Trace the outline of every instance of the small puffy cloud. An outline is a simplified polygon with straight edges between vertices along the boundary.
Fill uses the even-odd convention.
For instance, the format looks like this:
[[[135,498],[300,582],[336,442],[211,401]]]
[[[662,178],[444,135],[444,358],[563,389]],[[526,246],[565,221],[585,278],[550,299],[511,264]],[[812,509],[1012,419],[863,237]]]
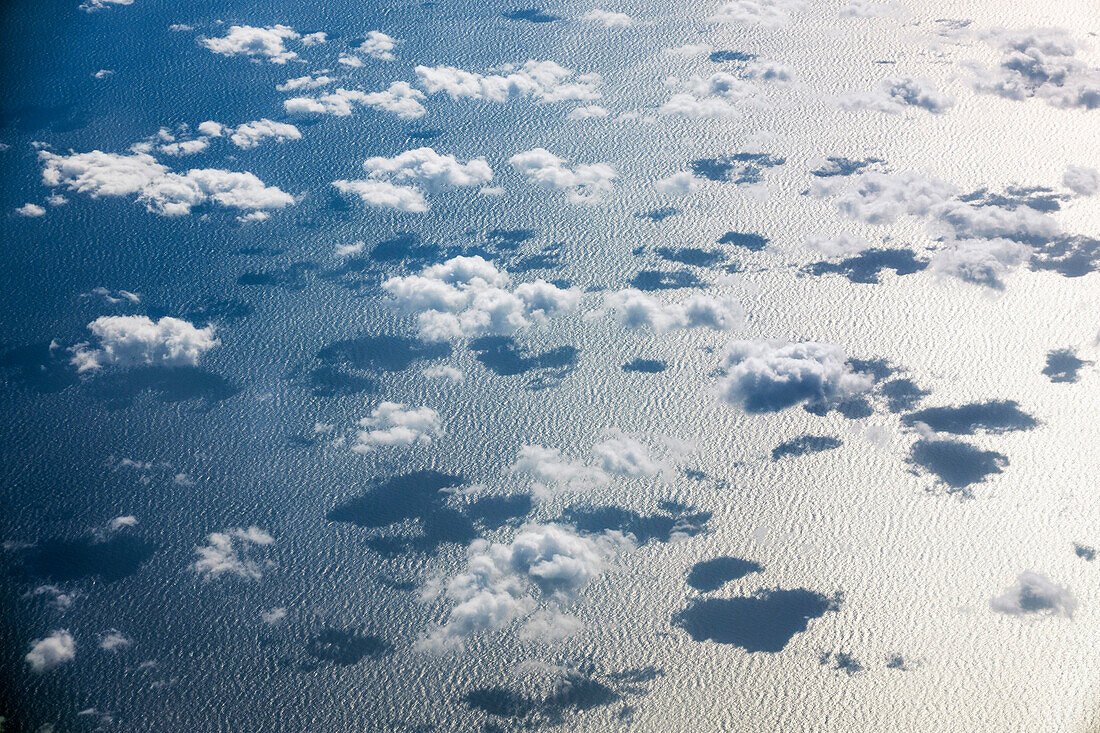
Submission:
[[[733,297],[717,297],[699,294],[676,303],[664,303],[641,291],[634,289],[625,289],[605,295],[604,307],[620,325],[633,329],[648,328],[658,332],[680,329],[703,327],[718,330],[731,330],[742,326],[745,311]]]
[[[324,75],[313,76],[308,75],[291,79],[281,84],[277,85],[276,89],[281,92],[292,92],[316,89],[330,84],[333,80],[332,78]]]
[[[297,54],[285,47],[285,41],[298,39],[300,35],[291,27],[280,25],[265,27],[242,26],[234,25],[229,28],[227,36],[216,38],[199,38],[199,44],[216,53],[226,56],[247,56],[283,65],[288,61],[297,58]]]
[[[328,41],[327,34],[324,32],[314,32],[302,36],[300,41],[303,46],[312,46],[324,44]]]
[[[117,154],[98,151],[60,155],[42,149],[38,155],[43,164],[42,180],[46,186],[64,186],[70,190],[89,195],[93,198],[136,195],[149,211],[168,216],[177,216],[190,213],[193,207],[208,203],[255,213],[284,208],[295,203],[294,198],[274,186],[267,186],[253,174],[216,169],[193,169],[183,173],[172,172],[147,153]]]
[[[116,532],[126,528],[137,526],[139,522],[135,516],[131,515],[125,515],[116,517],[110,520],[107,525],[110,532]]]
[[[563,289],[541,280],[512,287],[510,275],[479,256],[467,257],[459,256],[425,268],[417,275],[389,278],[382,287],[398,310],[417,317],[421,337],[431,340],[440,340],[488,335],[511,335],[574,309],[581,298],[575,289]]]
[[[1100,108],[1100,69],[1089,66],[1077,56],[1082,47],[1065,31],[1058,29],[1027,29],[1015,31],[999,30],[986,34],[985,40],[1003,52],[997,67],[991,68],[978,64],[970,64],[974,73],[973,86],[978,91],[1016,100],[1037,97],[1056,107],[1091,109]]]
[[[403,119],[417,119],[428,113],[421,103],[425,95],[405,82],[393,82],[387,90],[369,93],[341,88],[337,88],[334,92],[317,97],[296,97],[283,101],[284,108],[288,114],[311,116],[318,115],[349,116],[355,111],[356,105],[368,106],[378,110],[392,113]]]
[[[759,25],[767,27],[777,27],[785,25],[790,22],[792,12],[799,11],[805,9],[805,3],[800,0],[731,0],[723,4],[710,20],[717,22],[728,22],[749,25]]]
[[[906,108],[917,107],[937,114],[945,112],[955,104],[953,98],[938,91],[934,84],[926,79],[909,76],[894,76],[883,80],[874,91],[853,93],[840,98],[840,105],[847,109],[864,109],[895,114],[902,113]]]
[[[591,102],[600,98],[599,77],[594,75],[580,75],[553,62],[529,60],[521,66],[506,65],[497,70],[497,74],[481,74],[447,66],[430,67],[421,65],[415,67],[420,86],[430,93],[446,92],[452,99],[466,98],[502,103],[529,96],[541,102],[578,101]]]
[[[460,382],[464,381],[465,377],[462,371],[454,367],[447,365],[433,365],[422,370],[422,374],[427,378],[432,379],[445,379],[454,382]]]
[[[872,385],[872,376],[853,371],[842,348],[836,345],[813,342],[789,343],[762,341],[733,341],[727,345],[719,365],[723,373],[718,386],[720,397],[727,402],[742,405],[746,411],[756,413],[777,411],[804,401],[815,403],[831,403],[867,391]]]
[[[47,637],[32,642],[30,651],[26,654],[25,659],[33,672],[38,673],[44,672],[75,659],[76,647],[75,641],[68,630],[57,630]]]
[[[612,180],[618,176],[615,169],[607,163],[568,165],[566,160],[554,155],[544,148],[536,148],[513,156],[508,160],[513,168],[530,182],[545,190],[560,190],[568,192],[568,201],[575,203],[596,203],[612,190]]]
[[[35,218],[44,216],[46,212],[44,207],[31,203],[27,203],[15,210],[18,215],[29,218]]]
[[[705,77],[696,76],[684,81],[674,78],[666,80],[666,86],[679,87],[682,91],[672,96],[658,111],[662,115],[676,115],[695,118],[728,118],[740,116],[744,105],[754,103],[753,96],[758,90],[754,85],[726,72],[717,72]]]
[[[122,368],[195,366],[203,354],[218,345],[213,326],[198,328],[188,321],[166,316],[156,322],[145,316],[103,316],[88,324],[88,328],[98,340],[98,346],[94,348],[86,342],[73,347],[71,361],[79,372],[95,371],[108,366],[117,366]]]
[[[1100,191],[1100,172],[1096,169],[1070,165],[1066,170],[1062,180],[1063,184],[1077,195],[1090,196]]]
[[[937,274],[954,277],[970,283],[1000,289],[1003,285],[1003,277],[1028,260],[1032,253],[1032,248],[1023,243],[1002,238],[983,239],[969,238],[950,241],[934,254],[930,262],[931,270]]]
[[[333,183],[341,192],[358,194],[366,204],[380,208],[393,208],[410,213],[422,213],[427,210],[427,204],[420,189],[411,184],[436,192],[449,188],[482,186],[492,180],[493,172],[487,163],[481,158],[462,163],[451,155],[441,155],[429,146],[403,152],[395,157],[372,157],[363,164],[370,176],[370,180],[348,181],[337,181]]]
[[[589,465],[582,461],[566,459],[559,449],[535,445],[526,445],[521,448],[516,460],[508,469],[514,473],[527,474],[533,478],[532,493],[538,498],[548,498],[564,492],[586,493],[594,489],[608,484],[610,480],[607,472],[596,466]]]
[[[107,9],[113,6],[127,6],[133,4],[134,0],[86,0],[78,7],[86,12],[92,12]]]
[[[594,9],[582,16],[582,20],[601,24],[606,27],[627,27],[633,25],[633,20],[629,15],[618,12],[614,12],[598,9]]]
[[[230,135],[230,139],[236,147],[243,149],[249,149],[259,146],[265,139],[272,139],[278,142],[283,142],[289,140],[297,140],[302,137],[298,128],[292,124],[277,122],[265,118],[239,125]]]
[[[346,53],[341,53],[338,59],[338,63],[353,68],[361,68],[364,64],[361,58],[352,54]]]
[[[196,547],[196,554],[200,557],[189,567],[208,581],[224,576],[235,576],[248,580],[259,580],[262,576],[262,564],[249,556],[255,547],[270,546],[275,542],[271,535],[255,526],[246,529],[232,528],[222,532],[213,532],[207,536],[205,545]]]
[[[1005,593],[992,599],[990,603],[993,610],[997,612],[1012,615],[1020,615],[1042,613],[1050,615],[1062,615],[1070,619],[1079,603],[1068,587],[1057,585],[1045,576],[1032,571],[1025,571],[1018,576],[1016,584],[1007,589]]]
[[[819,252],[826,257],[832,258],[849,257],[860,253],[868,249],[872,248],[872,244],[862,237],[845,233],[830,237],[818,237],[808,238],[806,243],[809,248]]]
[[[370,31],[367,35],[366,39],[360,44],[357,50],[367,54],[373,58],[381,60],[393,60],[394,56],[392,52],[396,45],[399,41],[380,31]]]
[[[520,631],[520,638],[529,641],[538,641],[546,643],[558,643],[573,636],[583,628],[583,622],[575,616],[557,610],[545,609],[536,612],[530,617]]]
[[[467,569],[443,583],[438,583],[426,589],[425,599],[441,595],[453,604],[445,622],[421,637],[417,644],[418,650],[438,653],[461,649],[466,640],[477,634],[500,629],[516,619],[528,616],[537,610],[540,598],[550,603],[549,616],[536,617],[525,638],[556,638],[564,631],[576,631],[576,624],[560,619],[562,605],[573,601],[581,590],[602,573],[611,559],[631,545],[621,534],[609,532],[597,537],[580,536],[570,527],[554,524],[528,524],[521,528],[510,544],[475,540],[467,550]]]
[[[843,6],[840,10],[839,15],[843,18],[866,18],[881,17],[890,15],[895,11],[896,7],[893,3],[875,2],[872,0],[850,0],[847,5]]]
[[[362,453],[370,452],[378,448],[397,447],[408,447],[419,444],[428,444],[443,434],[442,421],[438,412],[428,407],[406,408],[404,404],[386,401],[381,403],[374,409],[369,417],[361,419],[359,424],[362,429],[357,434],[352,450]]]
[[[581,121],[591,119],[600,119],[608,117],[610,114],[607,109],[599,105],[589,105],[576,108],[567,115],[567,119],[571,121]]]
[[[132,646],[134,642],[116,629],[112,629],[101,635],[99,643],[99,647],[106,651],[115,652]]]
[[[39,598],[45,598],[50,605],[55,608],[62,611],[70,607],[80,594],[71,592],[65,592],[55,585],[51,584],[45,584],[36,587],[28,593],[26,597]]]
[[[262,612],[261,615],[261,620],[268,625],[277,625],[283,622],[287,615],[287,611],[285,607],[274,607],[268,611]]]
[[[683,196],[688,194],[697,189],[700,182],[690,171],[681,171],[663,179],[657,180],[655,187],[659,193],[667,195]]]

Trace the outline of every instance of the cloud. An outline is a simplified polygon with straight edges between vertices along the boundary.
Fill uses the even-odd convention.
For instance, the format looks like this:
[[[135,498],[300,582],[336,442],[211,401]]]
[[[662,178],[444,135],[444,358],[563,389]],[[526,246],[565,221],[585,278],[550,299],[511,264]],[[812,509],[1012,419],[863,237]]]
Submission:
[[[33,218],[41,217],[45,215],[46,211],[44,207],[31,203],[27,203],[22,206],[15,209],[16,213],[22,217]]]
[[[1066,31],[1059,29],[1027,29],[1014,31],[998,30],[987,33],[983,39],[1003,51],[998,66],[991,68],[975,63],[969,65],[974,73],[973,86],[977,91],[1016,100],[1037,97],[1056,107],[1094,109],[1100,107],[1100,69],[1090,67],[1076,55],[1082,48]]]
[[[459,256],[425,268],[417,275],[389,278],[382,287],[398,310],[417,317],[421,337],[435,341],[486,335],[510,335],[574,309],[581,296],[575,289],[563,289],[541,280],[512,287],[510,275],[479,256],[467,257]]]
[[[612,190],[612,180],[618,176],[615,169],[607,163],[567,165],[567,161],[554,155],[544,148],[535,148],[513,156],[508,160],[513,168],[531,183],[545,190],[560,190],[568,192],[568,200],[573,203],[596,203]]]
[[[599,9],[594,9],[582,16],[582,20],[597,23],[609,28],[614,27],[627,27],[633,25],[633,19],[627,14],[616,12],[611,12]]]
[[[535,612],[521,629],[519,638],[530,641],[540,641],[546,643],[557,643],[573,636],[583,628],[583,622],[575,616],[556,610],[545,609]]]
[[[1016,584],[1007,589],[1005,593],[992,599],[990,603],[993,610],[997,612],[1012,615],[1032,614],[1045,612],[1049,615],[1061,615],[1071,618],[1078,605],[1078,601],[1068,587],[1057,585],[1044,575],[1031,571],[1024,571],[1018,576]]]
[[[269,138],[281,142],[288,140],[299,140],[302,136],[297,127],[291,124],[276,122],[266,118],[242,124],[232,131],[230,139],[236,147],[243,149],[250,149],[256,147]]]
[[[462,164],[453,155],[441,155],[429,146],[407,151],[391,158],[373,156],[363,164],[372,179],[364,181],[337,181],[333,184],[344,193],[356,193],[366,204],[381,208],[392,208],[413,213],[424,213],[428,207],[421,191],[413,186],[396,184],[391,182],[413,183],[435,192],[450,188],[481,186],[492,180],[493,172],[487,163],[479,158]]]
[[[757,91],[756,86],[726,72],[716,72],[707,77],[694,76],[687,80],[682,81],[674,77],[666,80],[666,85],[681,88],[682,92],[673,95],[658,111],[661,115],[676,115],[697,118],[739,117],[744,106],[750,102]]]
[[[413,88],[406,82],[395,81],[386,90],[370,93],[342,88],[338,88],[334,92],[317,97],[296,97],[285,100],[282,105],[288,114],[308,116],[319,115],[350,116],[354,111],[357,104],[394,114],[403,119],[418,119],[428,113],[421,103],[425,96],[421,91]]]
[[[657,180],[655,187],[660,194],[671,195],[681,196],[689,194],[698,188],[700,181],[689,171],[681,171],[663,179]]]
[[[126,368],[149,366],[156,367],[196,366],[202,355],[220,343],[214,336],[214,326],[198,328],[186,321],[166,316],[155,322],[145,316],[102,316],[87,325],[99,342],[98,348],[91,348],[89,342],[73,346],[71,362],[79,372],[96,371],[107,366]]]
[[[133,4],[134,0],[86,0],[78,7],[86,12],[92,12],[107,9],[113,6],[127,6]]]
[[[733,341],[727,345],[719,365],[723,373],[718,386],[720,398],[730,403],[741,404],[746,411],[756,413],[777,411],[804,401],[815,403],[832,403],[866,391],[872,386],[872,376],[853,371],[841,346],[814,342],[788,343],[761,341]]]
[[[909,76],[895,76],[882,80],[875,91],[851,93],[839,99],[841,106],[847,109],[864,109],[895,114],[901,113],[908,107],[917,107],[937,114],[945,112],[954,105],[954,100],[950,96],[940,93],[932,82],[926,79]]]
[[[193,207],[208,203],[255,213],[284,208],[295,203],[294,198],[274,186],[267,186],[253,174],[216,169],[193,169],[183,173],[175,173],[146,153],[118,154],[95,151],[60,155],[42,149],[38,155],[43,164],[42,180],[46,186],[65,186],[70,190],[89,195],[93,198],[136,195],[149,211],[166,216],[178,216],[190,213]]]
[[[283,622],[287,615],[287,611],[285,607],[274,607],[268,611],[262,612],[261,615],[261,620],[268,625],[277,625]]]
[[[290,92],[304,90],[312,90],[330,84],[333,80],[332,78],[324,75],[319,75],[315,77],[308,75],[290,79],[276,87],[277,90],[283,92]]]
[[[24,597],[29,597],[36,598],[45,596],[52,607],[63,611],[69,608],[80,594],[72,592],[65,592],[55,585],[51,584],[45,584],[36,587]]]
[[[353,68],[361,68],[364,64],[361,58],[352,54],[346,53],[341,53],[338,59],[338,63]]]
[[[396,45],[399,41],[382,32],[374,30],[368,33],[366,39],[359,45],[357,50],[367,54],[376,59],[381,60],[393,60],[394,56],[392,52]]]
[[[271,535],[255,526],[246,529],[232,528],[222,532],[214,532],[209,534],[206,539],[207,544],[195,548],[199,558],[189,567],[208,581],[226,575],[232,575],[248,580],[259,580],[262,576],[262,564],[250,558],[250,551],[255,547],[272,545],[274,541]]]
[[[278,64],[284,64],[288,61],[297,58],[297,54],[285,47],[285,41],[301,38],[291,27],[280,25],[265,27],[242,26],[232,25],[226,36],[218,38],[199,38],[198,42],[207,49],[225,56],[248,56]]]
[[[359,421],[359,425],[364,429],[357,433],[356,442],[351,449],[360,453],[367,453],[381,447],[408,447],[418,444],[428,444],[443,434],[442,422],[439,413],[428,407],[406,409],[404,404],[385,401],[374,408],[370,416]]]
[[[580,460],[569,460],[563,457],[559,449],[527,444],[521,448],[515,462],[508,467],[511,472],[531,475],[534,481],[531,492],[538,498],[549,498],[563,492],[587,493],[593,489],[609,484],[610,478],[607,473],[599,467],[589,465]]]
[[[930,265],[933,272],[940,275],[956,277],[967,282],[999,289],[1003,287],[1003,278],[1014,269],[1028,260],[1033,250],[1026,244],[1002,238],[986,239],[969,238],[948,242],[932,256]]]
[[[808,238],[806,243],[808,247],[819,252],[826,257],[834,258],[839,257],[849,257],[870,249],[873,245],[862,237],[845,233],[830,237],[818,237]]]
[[[46,637],[32,642],[30,651],[26,654],[25,659],[35,674],[44,672],[75,659],[76,647],[75,641],[68,630],[56,630]]]
[[[785,25],[790,22],[790,13],[805,9],[805,4],[799,0],[732,0],[723,4],[710,20],[717,22],[727,22],[750,25],[761,25],[767,27],[777,27]]]
[[[648,328],[658,332],[680,329],[703,327],[719,330],[732,330],[743,325],[744,311],[740,304],[731,296],[717,297],[698,294],[677,303],[664,303],[636,289],[625,289],[613,293],[605,294],[603,307],[610,312],[619,324],[631,329]]]
[[[839,14],[841,18],[868,18],[889,16],[896,10],[896,6],[892,3],[872,2],[869,0],[850,0],[848,4],[841,8]]]
[[[606,108],[598,105],[589,105],[587,106],[579,107],[573,110],[567,115],[567,119],[571,121],[581,121],[591,119],[599,119],[608,117],[610,113]]]
[[[121,650],[132,646],[134,642],[116,629],[112,629],[102,635],[100,639],[99,646],[102,650],[113,652]]]
[[[693,58],[710,54],[713,50],[712,46],[708,44],[694,44],[688,43],[680,46],[665,48],[663,51],[664,55],[681,58]]]
[[[464,381],[465,377],[462,371],[454,367],[446,365],[436,365],[422,369],[422,373],[426,378],[433,379],[446,379],[453,382],[460,382]]]
[[[551,603],[552,618],[558,618],[561,606],[574,600],[580,591],[603,572],[607,564],[615,555],[632,545],[621,534],[611,532],[595,537],[583,537],[567,526],[553,524],[526,524],[509,544],[475,540],[467,550],[467,569],[444,583],[430,584],[425,590],[425,599],[430,600],[441,594],[453,604],[445,622],[421,637],[416,646],[419,650],[438,653],[461,649],[467,639],[479,633],[501,629],[513,620],[531,615],[539,605],[535,594]],[[536,619],[529,633],[554,635],[553,631],[561,628],[562,622],[546,624],[541,617]]]
[[[1064,185],[1078,195],[1083,196],[1091,196],[1100,191],[1100,172],[1096,169],[1070,165],[1064,173],[1062,181]]]
[[[125,515],[116,517],[110,520],[107,525],[110,532],[116,532],[126,528],[137,526],[139,522],[135,516],[131,515]]]
[[[428,93],[446,92],[452,99],[468,98],[501,103],[530,96],[540,102],[580,101],[591,102],[600,98],[598,75],[576,75],[574,71],[564,68],[553,62],[529,60],[521,66],[505,65],[498,70],[503,73],[486,75],[466,71],[450,66],[429,67],[421,65],[414,67],[420,84]]]

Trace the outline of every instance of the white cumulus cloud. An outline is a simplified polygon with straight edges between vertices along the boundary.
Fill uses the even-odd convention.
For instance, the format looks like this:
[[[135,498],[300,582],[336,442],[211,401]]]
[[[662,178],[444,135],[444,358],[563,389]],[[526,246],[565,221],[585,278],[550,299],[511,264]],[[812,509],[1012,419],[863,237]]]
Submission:
[[[416,66],[415,70],[421,87],[430,93],[446,92],[452,99],[468,98],[501,103],[524,97],[531,97],[541,102],[577,101],[591,102],[600,98],[599,77],[595,75],[580,75],[553,62],[529,60],[521,66],[505,65],[492,74],[475,73],[449,66]]]
[[[286,48],[285,41],[298,39],[300,35],[293,28],[283,25],[264,27],[242,26],[232,25],[224,37],[212,38],[200,38],[199,43],[211,51],[226,56],[248,56],[278,64],[284,64],[288,61],[297,58],[297,54]]]
[[[73,347],[71,361],[79,372],[96,371],[104,367],[117,366],[122,368],[195,366],[203,354],[218,345],[213,326],[198,328],[188,321],[166,316],[155,322],[146,316],[135,315],[131,316],[103,316],[88,324],[88,328],[99,342],[94,348],[87,342]]]
[[[1051,615],[1061,615],[1071,618],[1079,603],[1069,588],[1056,584],[1044,575],[1031,571],[1026,571],[1019,574],[1016,584],[1006,590],[1004,594],[993,598],[991,602],[992,609],[997,612],[1012,615],[1044,613]]]
[[[648,328],[658,332],[680,329],[703,327],[719,330],[731,330],[742,326],[745,311],[733,297],[717,297],[700,294],[694,295],[680,302],[664,303],[641,291],[634,289],[625,289],[604,295],[604,306],[619,324],[629,328]]]
[[[617,176],[616,170],[607,163],[569,165],[566,160],[555,155],[543,148],[536,148],[514,155],[508,160],[512,167],[530,182],[545,190],[558,190],[567,192],[568,200],[574,203],[596,203],[612,190],[612,182]]]
[[[46,637],[32,642],[30,651],[26,654],[25,659],[33,672],[38,673],[44,672],[75,659],[76,649],[75,641],[68,630],[56,630]]]
[[[206,538],[206,544],[196,547],[196,554],[200,557],[190,567],[207,581],[224,576],[235,576],[248,580],[259,580],[262,576],[263,563],[252,559],[251,553],[254,548],[273,545],[274,540],[271,535],[255,526],[251,526],[246,529],[233,528],[220,532],[210,533]]]
[[[374,408],[370,416],[362,419],[359,423],[362,430],[358,431],[352,450],[362,453],[367,453],[379,448],[396,447],[408,447],[419,444],[428,444],[443,434],[442,420],[438,412],[428,407],[408,408],[403,404],[385,401]]]

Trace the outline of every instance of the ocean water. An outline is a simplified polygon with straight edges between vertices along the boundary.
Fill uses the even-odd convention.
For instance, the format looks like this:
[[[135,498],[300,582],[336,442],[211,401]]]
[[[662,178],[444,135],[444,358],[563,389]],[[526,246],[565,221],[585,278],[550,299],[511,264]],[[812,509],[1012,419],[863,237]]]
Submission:
[[[807,249],[806,239],[852,233],[926,262],[947,245],[922,214],[879,225],[844,216],[832,198],[811,195],[823,158],[878,159],[881,171],[923,173],[970,193],[1036,186],[1056,200],[1050,216],[1068,233],[1100,239],[1100,197],[1070,194],[1061,179],[1068,166],[1100,167],[1100,109],[977,93],[967,60],[993,65],[1000,54],[981,34],[991,29],[1063,28],[1083,45],[1073,58],[1098,74],[1100,9],[1095,2],[899,2],[870,18],[844,16],[841,2],[791,6],[785,26],[708,21],[723,3],[621,3],[633,25],[607,28],[582,18],[593,6],[564,1],[512,19],[522,2],[178,4],[143,0],[86,13],[75,0],[50,6],[12,0],[0,11],[1,140],[0,517],[0,710],[6,730],[403,730],[1090,731],[1100,729],[1100,583],[1089,549],[1099,545],[1100,280],[1090,259],[1074,276],[1017,262],[994,288],[925,269],[875,274]],[[416,642],[446,619],[453,601],[420,599],[424,586],[462,572],[475,538],[509,544],[524,524],[550,521],[593,541],[609,530],[633,534],[634,548],[608,557],[600,573],[561,606],[583,624],[562,642],[525,638],[522,618],[469,636],[463,648],[436,655]],[[265,221],[242,223],[225,207],[200,207],[185,217],[158,216],[130,197],[91,196],[59,187],[68,203],[49,206],[37,150],[120,153],[163,128],[214,120],[233,126],[264,117],[297,125],[302,139],[239,150],[223,140],[167,166],[248,171],[297,198]],[[415,78],[414,65],[448,65],[479,72],[532,59],[600,76],[606,119],[567,120],[576,103],[490,102],[429,94],[417,121],[363,106],[348,116],[289,117],[276,84],[328,68],[336,86],[374,91]],[[543,278],[582,293],[577,310],[507,337],[419,341],[415,319],[391,309],[380,283],[460,255],[483,256],[522,282]],[[801,403],[757,413],[718,398],[719,358],[729,340],[836,343],[851,360],[885,360],[869,411],[812,413]],[[66,349],[90,338],[87,324],[104,315],[172,316],[215,327],[220,344],[188,368],[111,368],[78,375]],[[428,191],[425,214],[371,208],[335,192],[332,181],[364,178],[363,161],[423,146],[492,166],[498,197],[467,188]],[[509,469],[523,445],[548,445],[579,461],[611,431],[686,445],[674,468],[653,476],[617,476],[589,491],[532,497],[532,479]],[[665,78],[743,72],[745,63],[664,54],[687,42],[753,55],[789,66],[791,83],[769,84],[734,119],[660,115],[672,91]],[[666,303],[703,293],[736,297],[746,316],[736,329],[629,330],[598,311],[605,292],[670,283],[646,293]],[[615,166],[614,190],[593,206],[526,183],[507,159],[539,146],[573,162]],[[356,423],[384,400],[438,410],[445,431],[430,443],[358,453],[348,447]],[[328,34],[286,65],[216,54],[196,42],[241,24]],[[930,79],[956,103],[940,115],[909,104],[896,113],[844,108],[838,101],[895,73]],[[262,578],[207,577],[191,568],[209,533],[256,525],[275,540],[250,549]],[[958,428],[918,410],[1012,400],[1021,412],[997,429]],[[707,159],[767,152],[759,186],[710,180]],[[63,628],[76,640],[73,659],[37,673],[25,658],[35,642]],[[390,59],[345,68],[335,60],[375,29],[401,40]],[[999,612],[995,602],[1028,570],[1068,591],[1019,595],[1017,612]],[[1084,362],[1073,382],[1043,374],[1050,352],[1069,348]],[[682,198],[660,193],[654,183],[696,163],[696,189]],[[883,385],[908,378],[925,394],[894,410]],[[920,442],[962,441],[980,453],[923,456]],[[719,249],[724,259],[699,265],[670,260],[680,248]],[[732,230],[769,239],[759,252],[718,239]],[[422,375],[432,364],[461,369],[461,383]],[[108,303],[96,289],[141,293],[141,303]],[[832,438],[812,451],[777,447],[801,437]],[[133,643],[110,652],[98,642],[114,628]],[[362,254],[340,258],[334,248],[361,240]],[[723,556],[754,564],[710,567],[696,565]],[[41,218],[15,214],[28,201],[47,209]],[[111,532],[110,520],[128,515],[138,524]],[[448,483],[470,489],[454,497],[436,491]],[[992,459],[1000,472],[972,476]],[[72,598],[60,606],[43,585]],[[285,607],[280,623],[260,617]]]

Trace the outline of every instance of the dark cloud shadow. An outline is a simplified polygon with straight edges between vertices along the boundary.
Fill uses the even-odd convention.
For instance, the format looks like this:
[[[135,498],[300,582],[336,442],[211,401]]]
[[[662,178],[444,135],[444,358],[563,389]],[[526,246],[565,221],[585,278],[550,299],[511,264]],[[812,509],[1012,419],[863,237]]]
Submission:
[[[689,164],[695,175],[717,182],[733,182],[739,184],[749,184],[762,182],[764,169],[784,165],[786,159],[765,153],[738,153],[733,155],[710,158],[702,158],[691,161]]]
[[[728,556],[724,556],[696,563],[687,574],[687,584],[697,590],[704,592],[711,592],[717,590],[727,583],[753,573],[762,572],[765,567],[755,562]]]
[[[1078,373],[1081,368],[1092,363],[1081,359],[1070,349],[1059,349],[1048,352],[1046,359],[1046,364],[1041,373],[1055,383],[1076,383],[1079,377]]]
[[[208,301],[200,304],[188,310],[184,315],[184,319],[201,326],[214,322],[220,322],[227,323],[239,321],[251,315],[253,311],[251,304],[241,299],[234,298]]]
[[[813,176],[822,177],[847,176],[859,173],[870,167],[885,162],[877,158],[853,159],[841,157],[828,157],[825,164],[811,172]]]
[[[865,670],[863,665],[859,663],[857,659],[849,653],[841,651],[833,653],[823,653],[819,659],[821,665],[826,666],[838,671],[842,671],[850,675],[858,673]]]
[[[42,394],[55,393],[80,383],[80,379],[69,362],[68,350],[59,347],[51,348],[51,343],[36,343],[12,348],[0,355],[0,370],[5,370],[8,381]]]
[[[954,491],[966,491],[969,486],[982,481],[988,476],[1001,473],[1009,463],[1008,456],[992,451],[984,451],[964,442],[949,440],[919,440],[913,445],[909,459],[911,463],[930,472]]]
[[[342,666],[353,666],[365,659],[383,656],[391,650],[390,645],[381,638],[375,635],[365,634],[353,629],[342,629],[327,627],[310,636],[306,646],[306,653],[318,662],[327,662]]]
[[[650,374],[663,372],[667,367],[664,361],[636,358],[622,365],[622,370],[626,372],[635,373],[645,373]]]
[[[462,700],[471,707],[496,717],[522,721],[525,728],[531,728],[543,725],[561,725],[568,714],[584,711],[618,702],[621,698],[620,694],[606,684],[578,673],[571,673],[564,676],[548,694],[527,694],[499,686],[489,686],[477,688],[466,694]]]
[[[694,273],[687,270],[668,271],[656,270],[642,270],[634,276],[630,283],[632,287],[644,291],[655,291],[671,289],[692,288],[699,288],[707,285]]]
[[[1037,250],[1030,260],[1031,269],[1039,271],[1053,271],[1070,278],[1081,277],[1100,269],[1100,239],[1083,236],[1062,236],[1055,239],[1032,243]]]
[[[525,347],[517,345],[511,337],[489,336],[472,340],[469,345],[477,360],[497,375],[504,376],[531,375],[527,387],[534,389],[541,389],[555,385],[574,369],[579,351],[576,347],[569,345],[561,346],[536,354]]]
[[[1017,402],[1010,400],[993,400],[981,403],[972,403],[960,406],[938,407],[927,408],[902,416],[902,423],[912,426],[919,422],[927,424],[934,431],[962,435],[971,435],[980,431],[993,434],[1015,431],[1030,430],[1038,425],[1038,421],[1020,409]]]
[[[918,387],[915,382],[907,378],[900,378],[885,383],[881,387],[881,394],[886,398],[888,409],[894,413],[898,413],[913,409],[929,392]]]
[[[718,243],[723,244],[727,244],[739,247],[755,252],[762,251],[766,246],[770,240],[760,234],[732,231],[728,231],[718,239]]]
[[[1058,193],[1049,188],[1037,187],[1009,186],[1004,193],[995,193],[986,188],[979,189],[971,193],[958,196],[960,200],[982,206],[990,206],[1010,210],[1014,210],[1021,207],[1027,207],[1045,213],[1052,213],[1061,210],[1061,202],[1071,198],[1067,195]]]
[[[283,268],[266,271],[253,271],[244,273],[237,278],[238,285],[246,287],[259,287],[285,289],[295,291],[304,289],[308,285],[309,279],[307,275],[317,272],[320,268],[316,263],[307,261],[293,263]]]
[[[519,9],[502,14],[505,19],[516,21],[521,21],[533,23],[548,23],[561,20],[561,17],[546,12],[541,8],[534,7],[525,9]]]
[[[667,542],[675,535],[694,536],[704,532],[712,514],[705,511],[695,511],[690,507],[673,502],[662,502],[658,513],[646,515],[618,506],[609,506],[590,508],[570,508],[564,512],[561,521],[572,525],[581,532],[600,533],[611,529],[632,534],[641,545],[652,541]]]
[[[636,214],[637,217],[644,218],[656,223],[661,222],[670,217],[680,213],[680,210],[671,206],[666,206],[653,209],[647,212]]]
[[[726,261],[727,255],[719,249],[712,250],[690,247],[671,248],[665,247],[656,248],[656,253],[665,260],[677,263],[701,267],[713,267]]]
[[[909,249],[890,249],[872,248],[852,257],[836,262],[821,261],[807,266],[806,271],[815,276],[821,276],[827,274],[840,274],[856,284],[876,284],[880,282],[882,271],[892,270],[899,276],[905,276],[925,270],[929,264],[927,260],[917,258],[914,251]]]
[[[332,397],[340,395],[361,394],[372,394],[378,392],[378,383],[371,379],[345,370],[338,366],[328,365],[323,365],[310,370],[308,379],[313,394],[322,397]]]
[[[1074,550],[1077,557],[1090,562],[1096,558],[1097,552],[1094,548],[1076,543],[1074,543]]]
[[[202,400],[209,405],[226,400],[240,393],[241,389],[221,376],[197,367],[145,367],[129,370],[110,371],[88,382],[88,389],[94,397],[105,402],[110,409],[120,409],[130,406],[136,398],[145,393],[150,393],[163,402],[172,403],[193,400]]]
[[[404,337],[387,335],[365,335],[352,339],[336,341],[318,351],[318,359],[328,365],[342,365],[365,371],[396,372],[404,370],[419,361],[440,359],[450,356],[452,349],[450,345],[444,342],[434,343],[424,343],[414,339]]]
[[[56,581],[72,581],[95,577],[107,583],[112,583],[136,573],[142,565],[154,555],[158,548],[152,543],[129,533],[119,533],[106,538],[90,535],[76,539],[55,538],[44,541],[22,551],[20,559],[24,568],[31,576]]]
[[[772,451],[772,460],[777,461],[786,457],[794,457],[836,449],[842,445],[842,441],[834,437],[826,436],[803,435],[777,445]]]
[[[748,597],[694,599],[689,606],[674,616],[673,623],[682,628],[696,641],[710,640],[722,644],[731,644],[752,652],[776,653],[782,650],[795,634],[805,631],[810,621],[838,608],[841,601],[839,595],[832,598],[802,588],[789,590],[779,589],[761,590]]]
[[[731,62],[745,62],[753,60],[757,58],[756,54],[747,53],[733,50],[719,50],[712,52],[709,56],[709,60],[716,63]]]

